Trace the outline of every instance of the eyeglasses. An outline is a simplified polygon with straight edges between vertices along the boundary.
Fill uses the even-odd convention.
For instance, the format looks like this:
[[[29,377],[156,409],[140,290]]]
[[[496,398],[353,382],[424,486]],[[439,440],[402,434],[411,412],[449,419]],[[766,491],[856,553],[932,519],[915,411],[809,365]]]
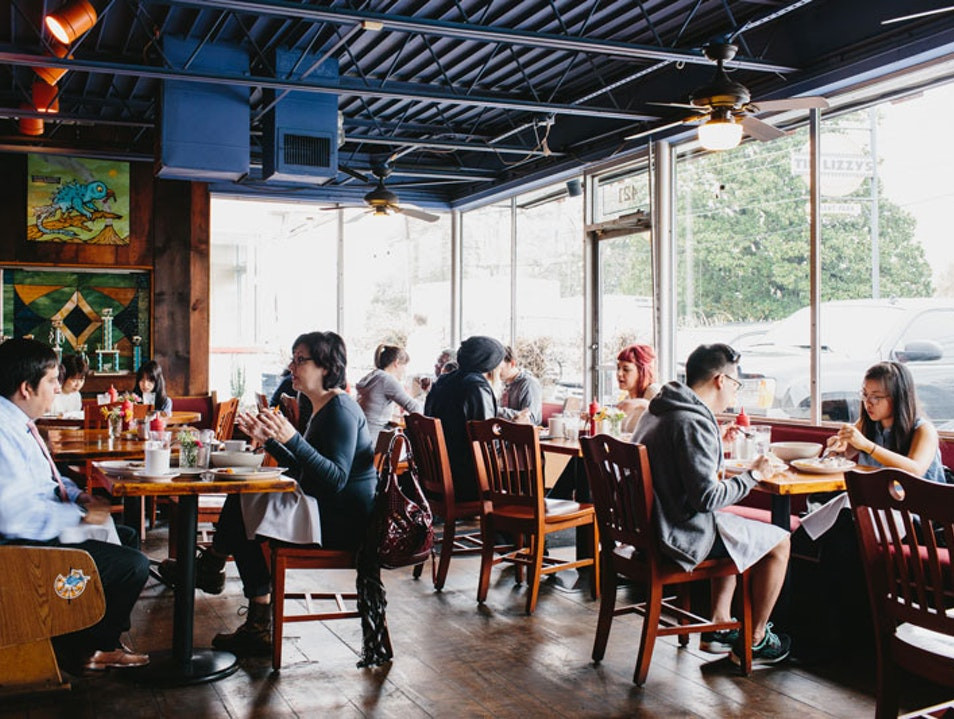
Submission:
[[[724,374],[722,376],[734,383],[737,390],[741,390],[744,386],[743,382],[736,378],[730,375],[722,373]]]
[[[859,392],[859,396],[862,402],[867,403],[876,404],[889,398],[885,395],[869,395],[863,390]]]
[[[290,364],[295,365],[297,368],[308,362],[313,361],[313,357],[301,356],[294,356],[290,362]]]

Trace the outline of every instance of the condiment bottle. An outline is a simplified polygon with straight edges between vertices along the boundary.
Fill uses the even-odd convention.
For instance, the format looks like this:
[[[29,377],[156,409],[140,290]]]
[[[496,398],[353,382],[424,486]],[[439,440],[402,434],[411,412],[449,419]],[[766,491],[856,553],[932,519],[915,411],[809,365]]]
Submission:
[[[744,407],[740,407],[740,411],[736,418],[736,425],[743,430],[737,436],[735,442],[735,457],[743,460],[752,459],[754,454],[754,439],[749,436],[751,424],[748,415],[744,412]]]
[[[164,432],[165,430],[165,423],[161,413],[157,412],[150,421],[149,431]]]
[[[596,428],[596,417],[600,411],[599,405],[595,397],[594,397],[588,407],[589,421],[589,435],[594,437],[597,433]]]
[[[118,392],[115,387],[111,384],[108,391],[109,399],[110,403],[116,402],[118,398]]]
[[[125,398],[121,405],[121,414],[123,422],[127,429],[131,426],[134,417],[133,404],[129,398]]]

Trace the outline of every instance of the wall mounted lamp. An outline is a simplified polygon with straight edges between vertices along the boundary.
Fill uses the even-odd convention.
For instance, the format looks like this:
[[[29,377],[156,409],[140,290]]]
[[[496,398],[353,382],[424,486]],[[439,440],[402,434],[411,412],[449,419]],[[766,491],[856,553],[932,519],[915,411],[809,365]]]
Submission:
[[[45,19],[46,27],[57,40],[65,45],[69,45],[95,25],[98,16],[96,10],[88,0],[69,0],[56,11],[47,15]]]

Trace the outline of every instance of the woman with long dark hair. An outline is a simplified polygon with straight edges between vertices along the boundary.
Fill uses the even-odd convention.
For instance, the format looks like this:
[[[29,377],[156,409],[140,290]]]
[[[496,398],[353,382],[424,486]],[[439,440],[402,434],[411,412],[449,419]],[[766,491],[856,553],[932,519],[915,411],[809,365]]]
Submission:
[[[132,391],[141,401],[146,393],[150,393],[154,395],[153,405],[156,410],[168,415],[172,412],[172,401],[166,393],[164,377],[161,367],[157,361],[151,359],[140,366],[137,372],[135,385]]]
[[[827,444],[833,451],[842,452],[863,466],[890,467],[904,470],[929,480],[944,483],[945,477],[940,455],[937,430],[929,421],[920,416],[915,385],[909,370],[901,363],[890,361],[875,364],[866,371],[861,392],[861,411],[857,423],[843,425],[837,434],[829,439]]]

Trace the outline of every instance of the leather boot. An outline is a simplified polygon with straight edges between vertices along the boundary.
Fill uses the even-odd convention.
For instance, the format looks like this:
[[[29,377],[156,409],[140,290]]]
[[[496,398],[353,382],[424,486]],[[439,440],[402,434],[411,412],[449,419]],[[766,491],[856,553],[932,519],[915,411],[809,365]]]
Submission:
[[[245,623],[234,632],[229,634],[217,634],[212,641],[212,645],[217,649],[231,652],[239,656],[268,656],[272,653],[271,605],[251,602],[248,611]]]
[[[200,549],[195,564],[195,587],[213,595],[222,593],[226,578],[224,568],[226,559],[218,556],[207,550]],[[166,559],[160,563],[158,571],[162,582],[172,589],[178,581],[178,563],[173,559]]]

